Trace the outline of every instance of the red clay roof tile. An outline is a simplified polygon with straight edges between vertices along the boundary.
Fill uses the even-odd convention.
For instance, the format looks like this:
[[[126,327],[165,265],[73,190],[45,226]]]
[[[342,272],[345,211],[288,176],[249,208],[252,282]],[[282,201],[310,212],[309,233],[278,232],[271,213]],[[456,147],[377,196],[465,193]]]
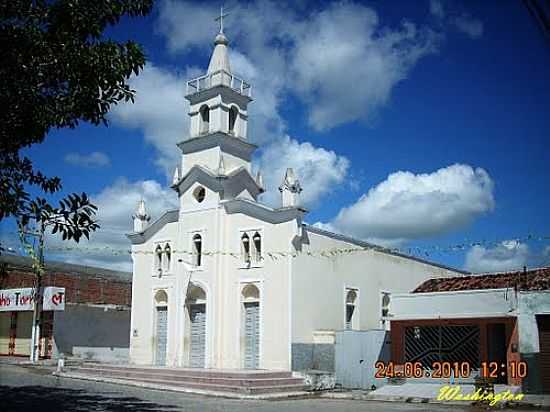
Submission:
[[[502,288],[516,288],[520,290],[550,290],[550,267],[531,270],[501,273],[473,275],[445,278],[435,278],[427,280],[416,288],[413,293],[449,291]]]

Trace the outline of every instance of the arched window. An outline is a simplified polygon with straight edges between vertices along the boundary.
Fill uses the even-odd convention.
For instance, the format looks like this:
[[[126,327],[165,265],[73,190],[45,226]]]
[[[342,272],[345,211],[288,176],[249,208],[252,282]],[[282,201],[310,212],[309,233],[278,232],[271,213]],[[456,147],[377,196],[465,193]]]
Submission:
[[[158,290],[155,294],[154,301],[155,299],[155,305],[158,306],[167,306],[168,302],[168,296],[165,290]]]
[[[209,107],[206,105],[202,105],[199,111],[200,115],[200,134],[207,134],[209,131]]]
[[[260,293],[258,287],[255,285],[250,283],[243,287],[242,291],[242,295],[241,298],[243,302],[259,302]]]
[[[154,255],[154,265],[155,275],[160,275],[162,271],[162,265],[161,267],[162,261],[162,249],[160,245],[158,245],[155,250]]]
[[[185,299],[187,304],[206,304],[206,293],[203,288],[198,285],[191,282],[187,290],[187,294]]]
[[[235,128],[236,122],[239,112],[237,108],[238,107],[232,106],[229,111],[229,133],[234,135],[235,133]]]
[[[201,266],[202,262],[202,238],[200,234],[195,234],[192,239],[193,255],[193,264],[196,266]]]
[[[262,258],[262,241],[261,236],[257,231],[253,236],[254,259],[256,262],[260,262]]]
[[[249,236],[245,233],[244,233],[241,238],[241,251],[243,258],[244,262],[249,264],[250,262],[250,241]]]
[[[166,244],[164,249],[163,264],[163,270],[164,272],[168,272],[170,271],[171,263],[171,249],[169,245],[170,244]]]
[[[345,329],[358,329],[358,323],[357,298],[357,290],[352,289],[348,289],[346,295],[346,310]]]
[[[381,327],[385,329],[389,328],[389,323],[388,319],[387,319],[390,313],[391,296],[391,292],[381,292]]]

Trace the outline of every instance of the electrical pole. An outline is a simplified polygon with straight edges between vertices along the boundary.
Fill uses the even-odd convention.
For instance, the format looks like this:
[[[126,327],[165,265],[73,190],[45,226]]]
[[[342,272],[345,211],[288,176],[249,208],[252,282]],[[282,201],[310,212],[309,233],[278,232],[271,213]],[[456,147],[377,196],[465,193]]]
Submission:
[[[39,359],[40,326],[40,322],[42,305],[42,273],[44,265],[44,237],[45,225],[41,220],[40,225],[40,229],[38,235],[39,239],[38,262],[38,267],[35,267],[35,272],[36,276],[35,283],[35,288],[33,296],[33,315],[31,337],[31,348],[30,361],[35,364]]]

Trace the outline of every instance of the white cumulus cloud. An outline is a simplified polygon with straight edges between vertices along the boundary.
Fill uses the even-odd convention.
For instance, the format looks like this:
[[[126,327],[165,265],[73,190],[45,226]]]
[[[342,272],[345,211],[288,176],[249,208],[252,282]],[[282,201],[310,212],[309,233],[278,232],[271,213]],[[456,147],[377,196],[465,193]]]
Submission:
[[[504,241],[492,248],[488,248],[481,246],[473,246],[467,253],[465,261],[465,269],[474,272],[498,272],[516,270],[522,269],[527,263],[529,256],[529,249],[526,244],[513,240]]]
[[[89,154],[81,154],[72,152],[65,155],[64,160],[67,163],[76,166],[91,168],[98,168],[110,166],[111,162],[109,156],[101,152],[96,151]]]
[[[178,74],[174,71],[156,66],[149,63],[140,75],[130,80],[130,85],[136,92],[135,103],[126,103],[117,105],[111,112],[111,118],[116,125],[139,130],[143,133],[144,139],[156,149],[156,163],[165,173],[167,177],[172,176],[175,166],[179,164],[181,153],[175,144],[187,137],[188,127],[188,103],[184,98],[187,77],[197,74],[192,69],[188,69],[185,75]]]
[[[307,16],[299,16],[289,7],[281,7],[280,3],[264,0],[259,0],[232,7],[226,30],[232,48],[245,56],[255,68],[255,75],[250,80],[254,83],[262,127],[252,128],[254,139],[263,142],[265,132],[269,137],[272,126],[281,124],[277,113],[284,93],[293,93],[308,105],[310,126],[318,130],[325,130],[350,121],[367,119],[388,102],[394,87],[405,78],[420,58],[436,51],[441,37],[427,27],[419,27],[407,20],[398,28],[382,26],[374,9],[352,2],[343,2],[326,6],[319,11]],[[215,5],[199,5],[191,2],[165,1],[161,6],[158,29],[165,36],[169,49],[175,53],[184,53],[196,48],[207,55],[212,46],[212,38],[216,28],[211,19],[217,12]],[[237,73],[247,74],[238,62],[233,68]]]
[[[130,255],[126,253],[130,248],[130,243],[125,234],[133,231],[132,216],[140,200],[144,198],[148,212],[154,221],[168,210],[177,208],[177,194],[172,190],[153,180],[146,180],[131,182],[124,178],[120,178],[98,193],[90,196],[92,201],[98,208],[97,220],[101,228],[91,233],[89,241],[84,238],[77,244],[61,241],[58,236],[48,236],[47,244],[52,249],[47,253],[57,260],[61,259],[70,263],[83,264],[121,270],[132,270]],[[78,249],[64,252],[57,249],[69,246]],[[78,252],[79,248],[83,252]]]
[[[301,143],[288,137],[286,137],[273,143],[265,148],[254,166],[262,171],[267,191],[262,197],[262,201],[276,207],[280,206],[280,195],[278,188],[282,182],[287,168],[292,167],[301,184],[303,191],[301,197],[304,206],[314,206],[320,198],[336,186],[344,181],[350,164],[347,158],[338,156],[335,152],[316,147],[309,143]]]
[[[431,29],[419,28],[411,22],[404,22],[401,27],[394,29],[380,26],[377,14],[373,9],[355,3],[336,3],[318,13],[306,22],[295,40],[295,46],[292,52],[292,83],[301,98],[309,104],[309,125],[315,129],[324,130],[348,122],[372,117],[379,109],[388,103],[393,89],[401,81],[406,78],[419,59],[429,54],[436,52],[439,38]]]
[[[387,179],[371,189],[359,198],[357,202],[350,206],[342,209],[334,220],[329,223],[338,231],[364,239],[391,240],[402,240],[422,238],[446,233],[470,223],[478,216],[494,208],[493,181],[484,169],[461,164],[454,164],[431,173],[417,174],[401,171],[390,174]]]

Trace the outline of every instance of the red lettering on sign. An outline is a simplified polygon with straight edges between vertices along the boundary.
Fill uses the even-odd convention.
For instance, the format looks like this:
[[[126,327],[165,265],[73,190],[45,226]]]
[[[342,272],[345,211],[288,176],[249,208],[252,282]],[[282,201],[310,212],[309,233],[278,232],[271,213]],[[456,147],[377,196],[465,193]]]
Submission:
[[[10,306],[11,302],[9,296],[5,296],[2,294],[0,294],[0,306]]]
[[[62,303],[63,299],[63,295],[65,295],[61,292],[60,292],[57,294],[52,296],[52,302],[54,305],[58,305],[58,304]]]

